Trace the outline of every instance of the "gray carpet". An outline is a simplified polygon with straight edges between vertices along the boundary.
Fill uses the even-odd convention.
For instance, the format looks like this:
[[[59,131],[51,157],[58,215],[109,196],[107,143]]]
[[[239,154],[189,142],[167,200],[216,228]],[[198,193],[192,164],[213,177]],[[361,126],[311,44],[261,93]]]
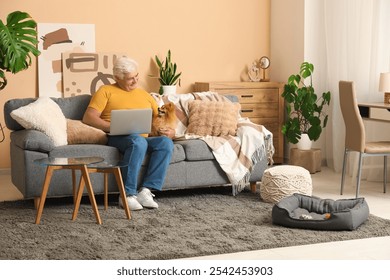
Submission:
[[[72,199],[47,199],[40,226],[34,224],[36,212],[32,201],[4,202],[0,204],[0,259],[113,259],[169,259],[281,247],[382,236],[390,235],[390,221],[371,215],[367,221],[355,231],[345,231],[339,232],[292,229],[271,225],[271,205],[260,201],[259,196],[246,191],[235,197],[232,197],[230,188],[211,188],[189,191],[157,193],[156,198],[160,206],[158,210],[147,210],[132,212],[132,220],[126,220],[124,210],[118,208],[117,195],[110,196],[110,207],[106,212],[102,208],[102,197],[97,197],[103,224],[97,225],[87,197],[83,199],[77,221],[71,221],[72,209]]]

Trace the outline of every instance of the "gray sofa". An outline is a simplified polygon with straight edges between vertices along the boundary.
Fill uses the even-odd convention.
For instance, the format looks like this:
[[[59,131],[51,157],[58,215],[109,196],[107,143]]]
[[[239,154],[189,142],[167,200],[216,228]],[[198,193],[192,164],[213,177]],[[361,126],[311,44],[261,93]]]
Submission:
[[[7,128],[11,130],[10,137],[11,176],[12,182],[20,191],[25,199],[39,198],[45,175],[45,167],[35,164],[34,160],[47,157],[64,157],[99,156],[109,160],[119,159],[121,156],[117,149],[106,145],[90,144],[79,144],[59,146],[55,147],[50,139],[40,131],[34,130],[26,130],[9,115],[13,110],[35,101],[35,98],[26,98],[22,99],[13,99],[6,102],[4,106],[4,117]],[[229,184],[228,178],[215,159],[207,144],[201,140],[182,140],[174,142],[174,151],[167,175],[163,190],[169,190],[212,186]],[[75,97],[61,98],[52,98],[61,108],[66,118],[70,119],[81,120],[90,100],[91,95],[80,95]],[[47,197],[57,197],[72,196],[72,178],[70,170],[59,170],[54,172]],[[267,167],[266,155],[263,161],[256,164],[250,179],[252,190],[257,181],[261,180],[264,171]],[[96,194],[103,194],[103,174],[91,174],[92,185]],[[109,177],[109,192],[118,192],[114,177]]]

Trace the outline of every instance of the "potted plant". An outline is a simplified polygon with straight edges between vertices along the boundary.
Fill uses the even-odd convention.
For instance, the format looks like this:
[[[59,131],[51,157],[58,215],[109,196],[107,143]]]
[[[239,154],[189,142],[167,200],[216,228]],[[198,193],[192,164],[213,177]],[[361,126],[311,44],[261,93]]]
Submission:
[[[286,100],[287,117],[286,121],[282,127],[282,132],[286,137],[287,141],[296,145],[302,138],[309,138],[310,142],[318,140],[322,132],[322,129],[326,127],[328,119],[328,115],[324,111],[326,105],[329,105],[331,98],[331,92],[323,92],[321,96],[317,96],[312,85],[312,76],[314,69],[314,65],[308,62],[304,62],[301,64],[299,74],[289,76],[288,82],[284,87],[284,91],[281,96]]]
[[[156,54],[155,59],[155,60],[159,69],[159,74],[158,78],[160,83],[160,87],[159,92],[161,95],[164,94],[176,93],[176,85],[178,82],[180,86],[180,77],[182,73],[181,72],[177,73],[177,67],[176,63],[173,63],[171,59],[171,52],[169,49],[166,57],[165,60],[161,61]]]
[[[6,87],[7,83],[5,72],[10,72],[15,74],[30,67],[32,60],[32,55],[37,57],[40,53],[36,46],[38,42],[37,38],[36,23],[27,12],[16,11],[8,14],[6,25],[0,19],[0,91]],[[0,142],[1,142],[5,139],[2,125],[0,124],[3,136]]]

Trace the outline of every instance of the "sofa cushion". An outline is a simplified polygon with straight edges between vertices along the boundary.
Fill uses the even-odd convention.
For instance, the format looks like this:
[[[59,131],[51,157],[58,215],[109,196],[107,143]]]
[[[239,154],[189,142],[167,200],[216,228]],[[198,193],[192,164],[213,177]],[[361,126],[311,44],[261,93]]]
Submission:
[[[175,143],[180,145],[184,148],[185,156],[186,160],[191,161],[216,160],[211,150],[207,144],[203,140],[197,139],[190,139],[188,140],[183,140],[175,141]]]
[[[198,100],[189,101],[189,117],[187,131],[188,134],[193,134],[201,136],[211,135],[212,136],[219,136],[236,135],[237,129],[237,125],[239,114],[240,104],[238,103],[214,101]]]
[[[99,144],[104,145],[108,142],[107,134],[101,130],[85,124],[80,120],[75,120],[67,119],[67,140],[69,145],[74,144]]]
[[[59,106],[61,109],[65,117],[69,119],[81,120],[89,104],[91,97],[91,95],[87,94],[83,94],[83,95],[61,98],[52,98]]]
[[[170,164],[171,163],[177,163],[185,160],[186,158],[183,146],[174,142],[174,149],[171,160]]]
[[[49,156],[56,157],[75,157],[92,156],[101,157],[108,161],[120,160],[121,155],[117,148],[106,145],[92,144],[76,144],[74,145],[67,145],[54,148],[49,154]]]
[[[48,136],[41,132],[36,130],[30,130],[22,129],[24,130],[14,131],[10,133],[10,138],[12,143],[21,149],[26,150],[42,152],[48,153],[55,148],[54,144]]]
[[[27,105],[14,110],[10,113],[12,118],[13,118],[26,129],[34,129],[42,132],[46,134],[53,142],[54,146],[67,145],[66,125],[66,121],[65,117],[62,112],[60,107],[49,97],[40,97],[34,102]]]

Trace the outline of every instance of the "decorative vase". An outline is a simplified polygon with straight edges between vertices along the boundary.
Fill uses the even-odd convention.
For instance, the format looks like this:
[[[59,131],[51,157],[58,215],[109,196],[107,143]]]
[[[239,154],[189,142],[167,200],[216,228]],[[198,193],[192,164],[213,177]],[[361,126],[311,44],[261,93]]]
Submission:
[[[310,150],[312,146],[312,141],[306,133],[302,133],[299,142],[297,144],[297,148],[301,150]]]
[[[162,86],[163,90],[163,95],[166,96],[172,95],[176,94],[176,85],[164,85]]]

